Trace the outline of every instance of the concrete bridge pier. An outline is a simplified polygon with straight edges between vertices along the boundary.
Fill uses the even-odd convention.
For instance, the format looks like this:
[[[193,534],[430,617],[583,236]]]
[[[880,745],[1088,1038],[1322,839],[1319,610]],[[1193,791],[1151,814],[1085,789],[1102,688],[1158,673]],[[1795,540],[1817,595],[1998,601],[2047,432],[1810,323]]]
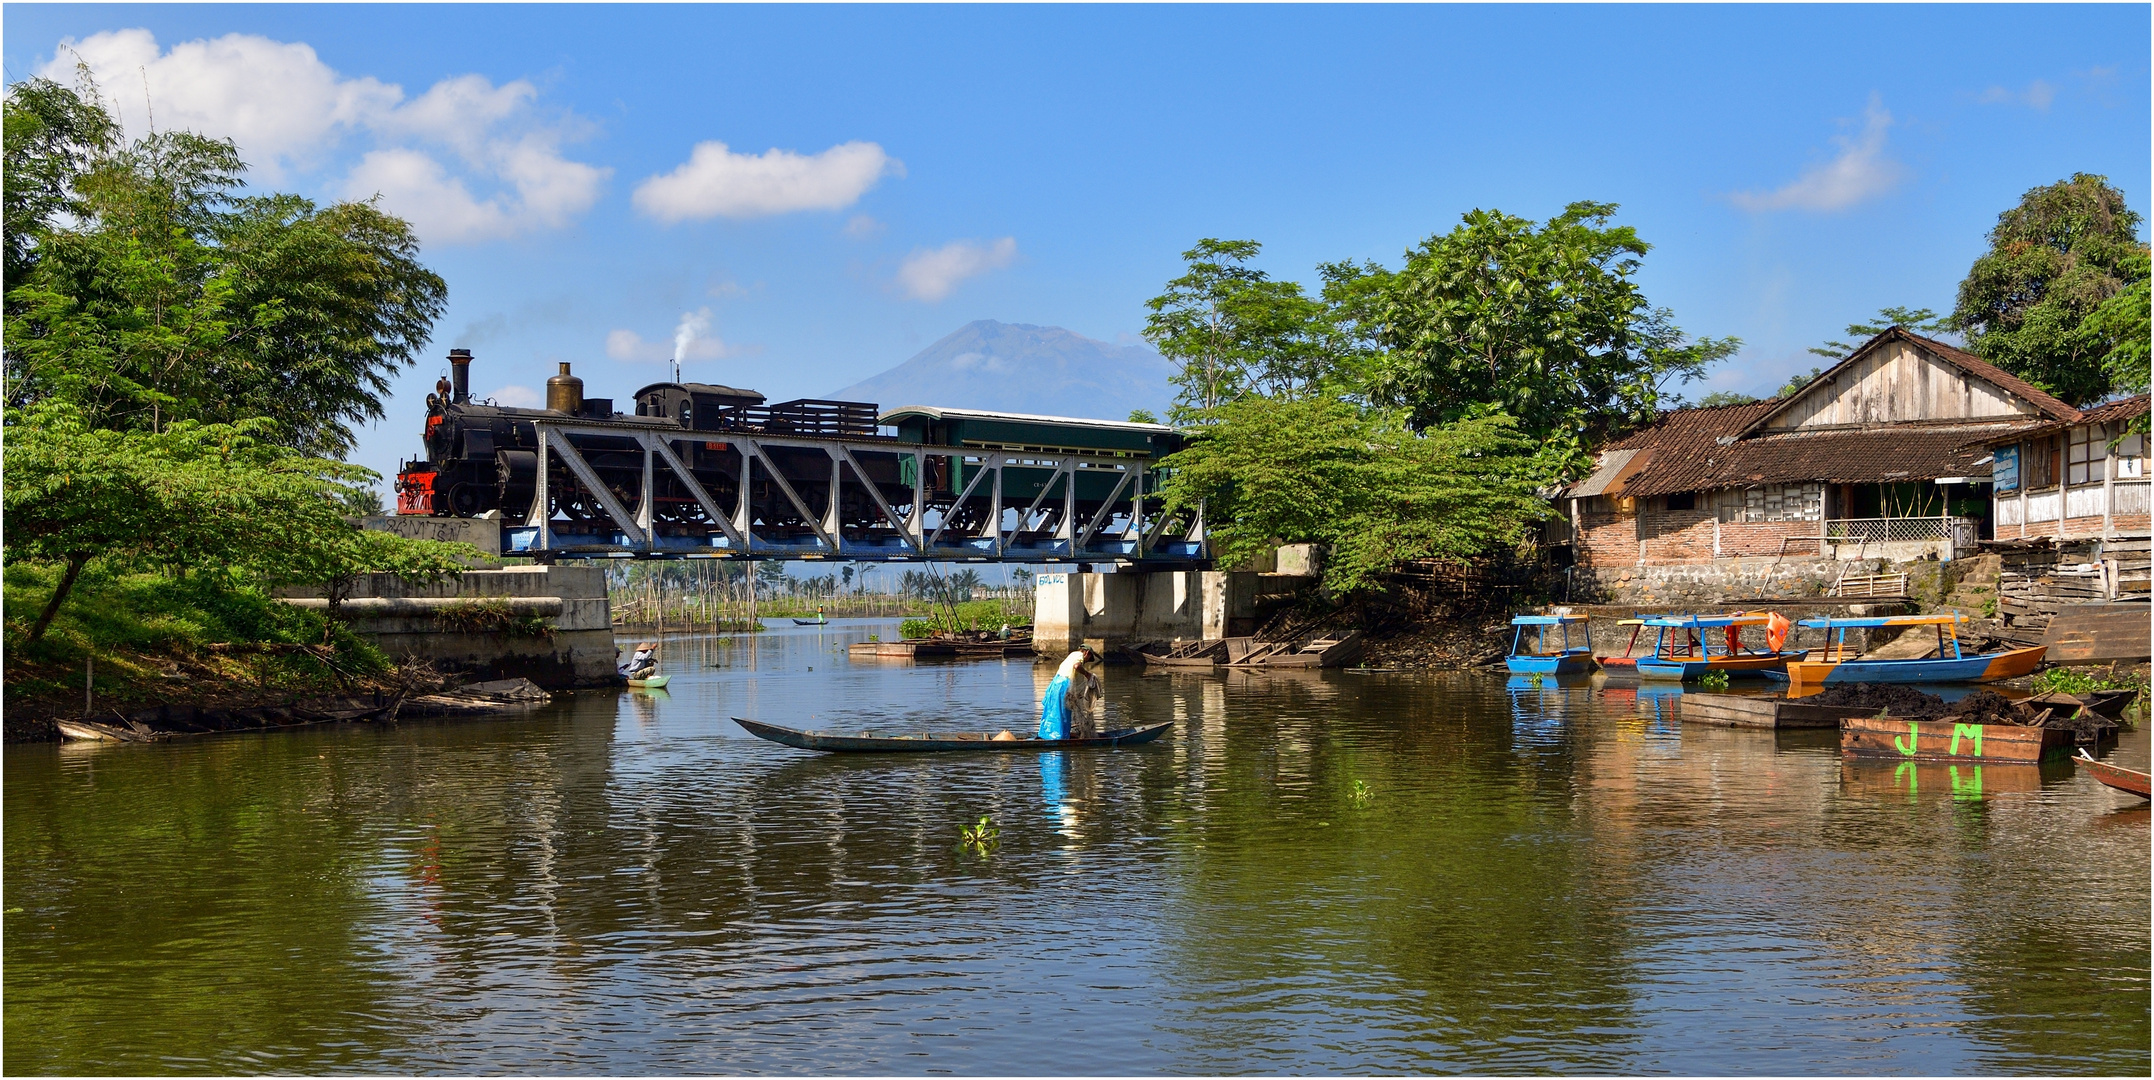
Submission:
[[[471,570],[433,582],[409,582],[393,574],[364,574],[340,605],[340,612],[353,629],[392,657],[414,657],[431,661],[439,668],[483,680],[522,677],[549,689],[606,685],[617,680],[610,606],[602,567],[519,566]],[[279,593],[289,604],[321,610],[329,605],[320,589],[291,589]]]
[[[1313,562],[1289,567],[1287,573],[1248,571],[1184,571],[1100,573],[1070,572],[1041,573],[1035,580],[1034,651],[1056,659],[1087,643],[1103,653],[1138,642],[1211,640],[1253,634],[1258,626],[1258,598],[1291,594],[1314,584]]]

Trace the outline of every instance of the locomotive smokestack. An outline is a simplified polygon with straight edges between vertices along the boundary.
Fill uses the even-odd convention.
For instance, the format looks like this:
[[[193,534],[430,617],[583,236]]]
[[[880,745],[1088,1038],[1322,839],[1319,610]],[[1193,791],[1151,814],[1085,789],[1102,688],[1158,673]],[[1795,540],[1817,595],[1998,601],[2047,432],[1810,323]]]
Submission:
[[[449,354],[449,360],[452,370],[452,401],[457,404],[467,404],[469,399],[468,383],[469,369],[472,357],[469,349],[452,349]]]

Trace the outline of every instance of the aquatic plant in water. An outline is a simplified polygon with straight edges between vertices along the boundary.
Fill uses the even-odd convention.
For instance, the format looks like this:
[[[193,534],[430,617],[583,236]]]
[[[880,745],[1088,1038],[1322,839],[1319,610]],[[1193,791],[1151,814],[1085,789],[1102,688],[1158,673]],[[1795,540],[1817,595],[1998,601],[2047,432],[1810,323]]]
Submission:
[[[984,857],[995,847],[999,840],[999,830],[992,824],[991,817],[983,815],[976,824],[960,827],[960,846]]]
[[[1730,682],[1728,674],[1723,671],[1710,671],[1697,680],[1701,688],[1711,691],[1719,692],[1728,689]]]
[[[1356,807],[1365,807],[1373,798],[1375,793],[1373,789],[1362,780],[1353,780],[1349,792],[1349,798]]]

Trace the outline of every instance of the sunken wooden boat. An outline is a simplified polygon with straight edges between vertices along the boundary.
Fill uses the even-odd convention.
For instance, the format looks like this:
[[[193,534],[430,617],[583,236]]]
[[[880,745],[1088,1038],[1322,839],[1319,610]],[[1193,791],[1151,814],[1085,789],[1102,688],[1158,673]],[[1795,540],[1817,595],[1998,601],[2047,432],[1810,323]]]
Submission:
[[[1360,660],[1364,649],[1361,631],[1352,630],[1338,636],[1288,640],[1251,640],[1245,653],[1234,644],[1241,639],[1228,639],[1228,658],[1226,666],[1234,668],[1271,668],[1306,669],[1347,667]]]
[[[840,753],[886,753],[964,751],[1012,751],[1035,752],[1129,746],[1152,742],[1173,725],[1172,721],[1105,732],[1090,738],[1044,740],[1028,734],[1001,740],[992,732],[925,732],[914,735],[881,736],[865,732],[855,735],[801,730],[735,717],[734,721],[752,734],[766,740],[801,749]]]
[[[1131,657],[1146,667],[1210,670],[1225,662],[1228,657],[1229,643],[1227,639],[1206,639],[1179,643],[1169,642],[1149,642],[1127,650]]]
[[[2073,760],[2075,766],[2088,772],[2099,782],[2113,789],[2144,798],[2150,798],[2150,774],[2126,768],[2097,760],[2083,750]]]

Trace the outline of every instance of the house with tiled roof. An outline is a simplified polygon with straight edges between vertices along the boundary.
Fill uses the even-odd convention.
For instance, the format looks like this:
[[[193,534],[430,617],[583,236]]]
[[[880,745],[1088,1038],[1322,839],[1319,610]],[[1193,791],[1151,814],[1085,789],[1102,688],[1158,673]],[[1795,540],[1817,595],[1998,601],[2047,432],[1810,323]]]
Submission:
[[[1818,556],[1912,558],[1932,552],[1948,557],[1992,534],[1998,510],[1991,496],[1991,447],[2032,431],[2081,422],[2080,411],[1966,351],[1895,326],[1874,337],[1788,398],[1742,405],[1678,410],[1602,448],[1595,473],[1566,492],[1574,557],[1581,566],[1596,568],[1694,563],[1739,556]]]

